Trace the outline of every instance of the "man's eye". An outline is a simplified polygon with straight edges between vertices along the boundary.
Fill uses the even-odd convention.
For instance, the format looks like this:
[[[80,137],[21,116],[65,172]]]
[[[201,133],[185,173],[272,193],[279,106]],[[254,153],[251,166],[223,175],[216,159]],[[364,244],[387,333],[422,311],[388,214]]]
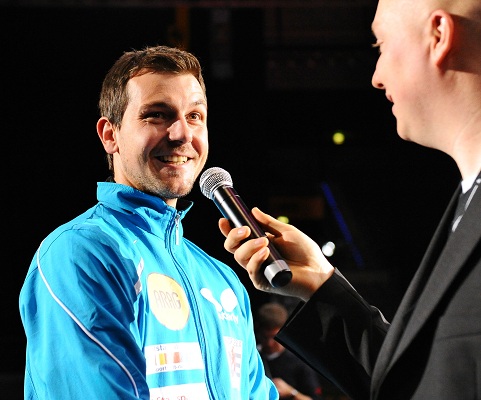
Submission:
[[[200,113],[192,113],[188,115],[188,119],[193,120],[198,120],[202,119],[202,117]]]
[[[162,112],[156,111],[158,112],[153,112],[146,114],[145,118],[153,118],[157,119],[160,118],[164,118],[165,116],[166,115]]]
[[[165,112],[155,111],[156,112],[151,112],[145,113],[142,117],[143,120],[152,122],[160,120],[164,120],[167,118],[167,114]]]

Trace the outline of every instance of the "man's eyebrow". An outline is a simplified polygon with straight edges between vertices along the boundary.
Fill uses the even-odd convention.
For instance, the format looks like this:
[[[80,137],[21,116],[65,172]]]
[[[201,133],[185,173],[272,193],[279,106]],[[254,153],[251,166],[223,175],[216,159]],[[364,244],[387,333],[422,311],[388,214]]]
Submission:
[[[174,107],[172,103],[164,101],[153,101],[155,102],[145,104],[145,106],[155,106],[159,107],[172,108]],[[189,104],[192,106],[203,105],[207,107],[207,103],[205,99],[201,99],[193,101]]]
[[[207,103],[205,99],[201,99],[196,101],[195,101],[191,103],[192,106],[203,105],[206,107],[207,107]]]
[[[143,108],[155,107],[164,108],[172,108],[172,105],[167,102],[161,101],[153,101],[155,102],[151,102],[143,104]]]

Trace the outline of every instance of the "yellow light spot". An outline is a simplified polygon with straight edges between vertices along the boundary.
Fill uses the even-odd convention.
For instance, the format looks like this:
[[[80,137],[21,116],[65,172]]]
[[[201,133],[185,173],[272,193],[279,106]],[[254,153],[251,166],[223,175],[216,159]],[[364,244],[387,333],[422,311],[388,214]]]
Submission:
[[[278,220],[284,223],[288,224],[289,222],[289,218],[286,216],[278,216],[277,219]]]
[[[342,132],[337,132],[333,134],[332,139],[334,144],[339,145],[343,144],[345,141],[345,134]]]

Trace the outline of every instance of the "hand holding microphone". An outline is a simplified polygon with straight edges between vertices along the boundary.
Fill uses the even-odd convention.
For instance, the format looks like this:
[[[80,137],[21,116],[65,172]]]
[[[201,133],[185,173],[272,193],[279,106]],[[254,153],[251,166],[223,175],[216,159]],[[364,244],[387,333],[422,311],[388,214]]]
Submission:
[[[248,226],[251,230],[251,238],[267,237],[265,233],[260,227],[245,204],[232,186],[233,184],[230,174],[221,168],[215,167],[205,170],[200,179],[200,187],[203,194],[214,202],[221,212],[224,217],[229,220],[234,227]],[[279,287],[284,286],[289,283],[292,277],[292,273],[286,263],[272,244],[269,244],[270,255],[263,265],[265,276],[273,287]]]

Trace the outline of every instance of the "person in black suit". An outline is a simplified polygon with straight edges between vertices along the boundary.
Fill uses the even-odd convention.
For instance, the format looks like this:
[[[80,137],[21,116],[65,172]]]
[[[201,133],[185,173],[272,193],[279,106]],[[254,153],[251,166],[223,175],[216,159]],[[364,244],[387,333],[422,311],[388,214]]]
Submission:
[[[372,26],[380,56],[372,80],[374,87],[385,91],[387,99],[392,102],[400,138],[428,147],[438,149],[454,159],[463,178],[445,212],[422,260],[390,324],[377,309],[366,302],[337,269],[329,263],[316,243],[296,228],[282,223],[257,209],[251,211],[288,263],[293,273],[291,282],[280,288],[272,288],[263,275],[261,265],[268,255],[267,238],[261,238],[244,241],[250,234],[248,227],[232,229],[226,219],[219,220],[219,228],[226,237],[225,247],[248,272],[256,288],[267,292],[299,297],[302,301],[277,336],[278,340],[355,400],[468,400],[481,399],[481,189],[481,23],[481,2],[477,0],[379,0]],[[468,199],[459,206],[464,215],[455,215],[459,196],[465,191]]]

